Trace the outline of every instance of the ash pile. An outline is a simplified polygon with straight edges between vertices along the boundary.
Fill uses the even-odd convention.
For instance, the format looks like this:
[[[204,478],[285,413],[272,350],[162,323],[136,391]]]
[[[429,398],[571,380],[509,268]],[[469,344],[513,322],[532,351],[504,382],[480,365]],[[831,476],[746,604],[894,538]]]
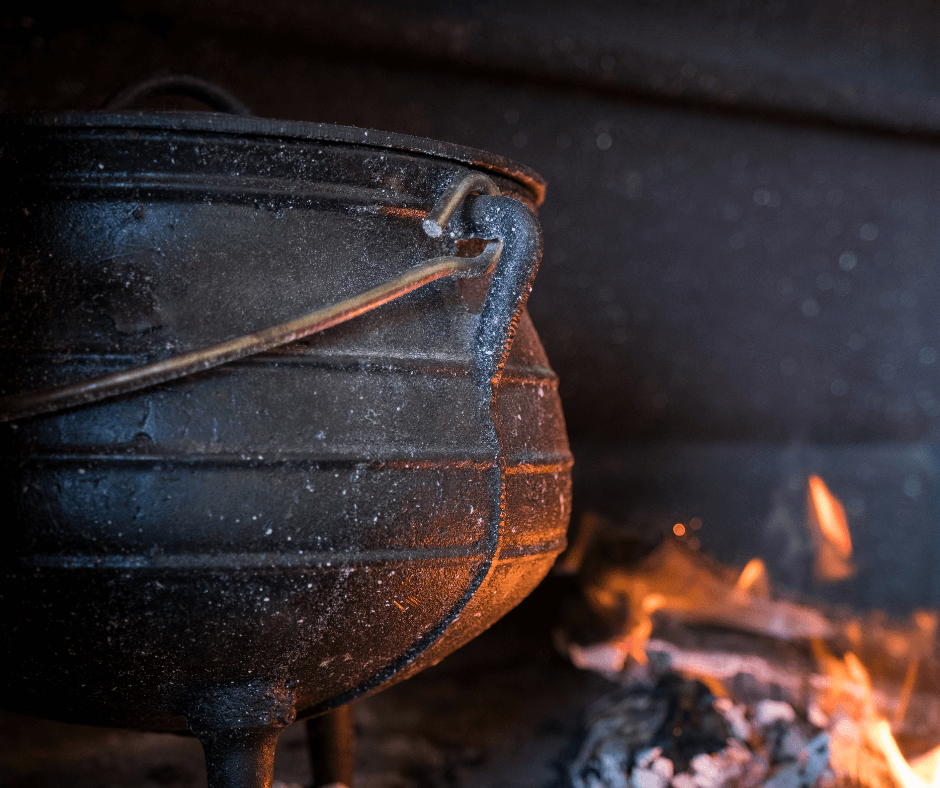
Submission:
[[[635,681],[616,691],[588,711],[585,736],[580,751],[568,769],[573,788],[720,788],[730,787],[805,788],[836,785],[836,776],[830,767],[830,735],[807,720],[799,718],[793,707],[785,701],[764,699],[751,703],[738,703],[727,697],[716,697],[703,682],[668,671],[657,682]]]

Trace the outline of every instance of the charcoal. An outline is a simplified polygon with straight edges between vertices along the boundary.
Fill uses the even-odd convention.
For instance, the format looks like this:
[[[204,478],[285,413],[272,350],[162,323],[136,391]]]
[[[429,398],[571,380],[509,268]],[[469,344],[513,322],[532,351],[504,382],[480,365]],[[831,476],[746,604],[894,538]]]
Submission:
[[[829,736],[823,732],[810,741],[801,753],[798,762],[779,771],[765,783],[765,788],[812,788],[823,774],[829,763],[830,757]]]
[[[638,751],[649,749],[668,715],[670,708],[669,699],[648,684],[635,684],[614,692],[589,711],[585,736],[577,756],[569,768],[569,778],[574,788],[627,788],[629,775]]]
[[[761,681],[751,673],[747,672],[738,672],[730,681],[730,692],[739,702],[747,704],[755,704],[769,697],[767,684]]]
[[[729,726],[733,737],[743,742],[747,742],[751,737],[752,733],[751,724],[746,718],[747,708],[744,704],[735,704],[730,698],[718,698],[713,704],[715,709],[722,714]]]
[[[764,697],[752,706],[727,698],[716,698],[704,683],[669,671],[656,682],[635,682],[616,690],[589,711],[587,728],[579,754],[568,771],[573,788],[821,788],[831,776],[829,737],[823,733],[812,737],[813,725],[799,718],[791,705]]]
[[[808,741],[795,725],[787,725],[776,739],[775,748],[771,753],[771,762],[790,762],[798,760],[807,749]]]
[[[672,761],[677,772],[687,771],[692,760],[696,755],[714,753],[724,748],[731,734],[730,726],[723,716],[714,706],[715,699],[703,682],[683,678],[673,673],[662,676],[655,689],[670,698],[670,713],[656,736],[655,745],[663,747],[663,755]]]

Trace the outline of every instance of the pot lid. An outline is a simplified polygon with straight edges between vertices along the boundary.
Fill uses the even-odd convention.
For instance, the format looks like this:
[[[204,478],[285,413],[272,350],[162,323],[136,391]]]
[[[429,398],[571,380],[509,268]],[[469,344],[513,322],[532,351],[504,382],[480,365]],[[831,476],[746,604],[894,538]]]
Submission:
[[[478,170],[511,179],[521,184],[531,192],[535,206],[540,206],[544,198],[546,181],[531,169],[507,158],[470,147],[397,133],[320,123],[239,116],[227,113],[180,111],[93,111],[89,112],[41,112],[0,114],[0,127],[21,125],[86,129],[141,129],[191,132],[344,144],[399,151],[465,164]]]

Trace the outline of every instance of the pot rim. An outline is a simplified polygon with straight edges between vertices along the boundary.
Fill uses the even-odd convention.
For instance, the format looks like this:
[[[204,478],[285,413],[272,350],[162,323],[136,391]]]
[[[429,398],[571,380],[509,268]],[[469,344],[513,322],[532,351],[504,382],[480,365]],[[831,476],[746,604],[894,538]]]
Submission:
[[[363,128],[311,122],[240,116],[214,112],[172,111],[86,111],[82,112],[32,112],[0,113],[0,127],[33,126],[69,129],[125,129],[194,132],[232,136],[291,139],[300,141],[334,143],[386,150],[395,150],[463,164],[516,181],[531,192],[535,208],[541,205],[545,197],[546,181],[535,171],[510,159],[471,147],[414,136]]]

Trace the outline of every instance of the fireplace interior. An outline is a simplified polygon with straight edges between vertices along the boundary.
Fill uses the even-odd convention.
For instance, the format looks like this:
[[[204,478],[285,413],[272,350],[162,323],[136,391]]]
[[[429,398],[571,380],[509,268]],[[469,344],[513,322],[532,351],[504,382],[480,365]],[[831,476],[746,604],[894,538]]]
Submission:
[[[734,653],[809,681],[824,669],[864,684],[847,653],[857,656],[874,685],[933,720],[937,675],[934,611],[940,608],[940,453],[940,200],[940,54],[940,16],[926,6],[877,2],[536,3],[520,2],[271,2],[145,0],[60,10],[38,2],[15,2],[2,13],[0,110],[96,110],[128,83],[147,75],[186,73],[220,83],[262,117],[317,121],[417,135],[492,151],[529,165],[549,182],[541,214],[545,252],[528,308],[559,381],[574,465],[574,509],[567,553],[549,578],[511,614],[452,656],[405,683],[354,705],[355,788],[614,785],[586,744],[594,725],[625,703],[655,704],[668,689],[679,706],[723,696],[727,707],[744,705],[753,736],[769,737],[754,721],[760,702],[789,704],[802,724],[787,786],[843,779],[813,760],[812,734],[830,729],[807,718],[811,698],[790,693],[777,673],[750,691],[689,660],[701,653]],[[198,743],[183,737],[67,725],[3,713],[0,784],[12,787],[198,786],[206,781]],[[652,630],[637,641],[625,591],[611,609],[596,601],[610,573],[634,578],[664,549],[675,550],[730,595],[751,559],[759,559],[764,614],[797,609],[831,627],[825,654],[815,636],[741,625],[741,615],[703,619],[653,604]],[[819,572],[820,541],[811,479],[820,479],[851,532],[851,551],[841,572]],[[322,784],[312,772],[303,722],[294,724],[280,741],[274,775],[282,786]],[[653,768],[669,745],[634,741],[623,786],[694,788]],[[911,764],[940,740],[896,721],[882,710]],[[694,786],[765,784],[783,769],[752,774],[742,769]],[[194,98],[152,98],[151,109],[206,109]],[[696,722],[727,739],[732,715]],[[863,655],[895,643],[897,665]],[[633,681],[658,690],[644,700],[630,694]],[[897,784],[897,771],[878,766],[884,788]],[[701,742],[673,759],[691,763]]]

